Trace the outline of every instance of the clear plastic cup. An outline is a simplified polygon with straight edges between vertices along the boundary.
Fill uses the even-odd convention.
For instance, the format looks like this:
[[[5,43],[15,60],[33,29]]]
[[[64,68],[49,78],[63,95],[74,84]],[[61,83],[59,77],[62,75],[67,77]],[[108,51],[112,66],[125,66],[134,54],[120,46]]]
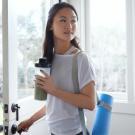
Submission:
[[[48,63],[46,58],[44,57],[45,58],[40,58],[38,63],[35,63],[35,75],[45,76],[46,75],[42,73],[41,70],[49,75],[50,75],[51,66],[52,65]],[[44,89],[43,91],[40,87],[39,88],[36,84],[35,82],[35,91],[34,98],[37,100],[46,100],[47,98],[47,91],[46,93]]]

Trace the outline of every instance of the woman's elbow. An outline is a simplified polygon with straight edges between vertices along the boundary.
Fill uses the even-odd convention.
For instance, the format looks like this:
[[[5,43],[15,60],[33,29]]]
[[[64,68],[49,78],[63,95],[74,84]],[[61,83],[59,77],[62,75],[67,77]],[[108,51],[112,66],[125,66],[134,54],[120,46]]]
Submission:
[[[96,103],[89,103],[88,108],[88,110],[93,111],[95,109],[96,105]]]

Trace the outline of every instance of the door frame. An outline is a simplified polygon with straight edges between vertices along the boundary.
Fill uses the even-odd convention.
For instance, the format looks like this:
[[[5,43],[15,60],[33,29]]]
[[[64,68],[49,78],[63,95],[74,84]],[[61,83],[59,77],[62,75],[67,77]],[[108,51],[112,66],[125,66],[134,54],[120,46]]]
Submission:
[[[16,64],[16,56],[15,58],[16,50],[16,42],[15,33],[12,31],[15,31],[15,15],[13,6],[14,4],[14,0],[2,0],[2,32],[3,38],[2,42],[3,46],[3,123],[6,131],[6,134],[10,133],[10,128],[13,122],[13,120],[15,117],[15,112],[14,114],[11,110],[11,107],[12,103],[15,103],[17,99],[16,91],[17,87],[17,82],[14,80],[17,80],[16,73],[17,73]]]

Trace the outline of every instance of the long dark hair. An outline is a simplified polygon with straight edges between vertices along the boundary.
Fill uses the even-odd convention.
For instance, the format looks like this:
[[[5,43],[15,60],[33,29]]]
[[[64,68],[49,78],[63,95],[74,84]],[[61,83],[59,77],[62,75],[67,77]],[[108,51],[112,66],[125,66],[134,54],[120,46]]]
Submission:
[[[77,21],[78,20],[78,16],[76,11],[74,7],[70,4],[69,3],[61,2],[62,3],[58,3],[54,5],[53,6],[50,10],[49,12],[47,24],[46,26],[45,37],[43,44],[43,57],[47,57],[48,62],[51,63],[52,63],[54,54],[54,43],[53,36],[53,32],[54,31],[50,30],[52,26],[53,20],[58,11],[64,8],[68,8],[72,9],[75,13],[77,17]],[[71,44],[77,48],[80,49],[79,45],[77,41],[77,37],[75,37],[75,38],[71,40]]]

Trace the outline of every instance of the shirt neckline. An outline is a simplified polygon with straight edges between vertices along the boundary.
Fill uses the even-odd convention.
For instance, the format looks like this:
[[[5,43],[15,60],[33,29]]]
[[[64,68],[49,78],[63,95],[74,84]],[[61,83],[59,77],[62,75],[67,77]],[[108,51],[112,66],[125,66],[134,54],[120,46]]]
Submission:
[[[72,56],[77,53],[72,53],[76,48],[73,46],[72,46],[63,54],[61,54],[55,53],[56,56]]]

